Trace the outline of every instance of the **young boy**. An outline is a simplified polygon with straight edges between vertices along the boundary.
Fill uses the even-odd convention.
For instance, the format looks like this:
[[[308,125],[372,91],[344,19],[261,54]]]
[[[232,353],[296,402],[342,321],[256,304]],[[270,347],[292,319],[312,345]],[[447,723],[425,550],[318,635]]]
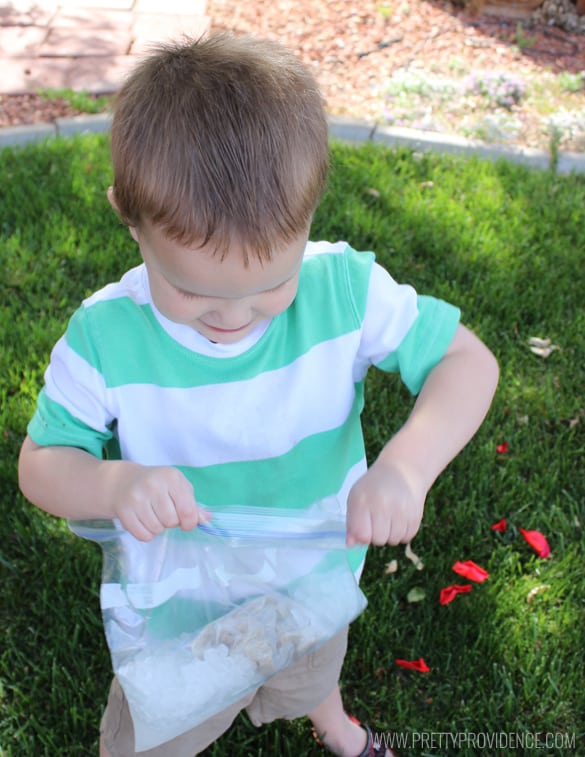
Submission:
[[[320,95],[311,74],[277,43],[219,35],[157,49],[136,68],[119,94],[112,129],[113,184],[107,196],[139,247],[143,263],[82,303],[55,349],[19,461],[20,486],[26,498],[48,512],[65,518],[117,518],[137,539],[147,541],[168,527],[191,530],[210,516],[197,503],[299,507],[335,494],[346,509],[348,545],[373,545],[408,543],[419,529],[426,495],[438,475],[474,434],[488,410],[497,382],[497,363],[487,348],[460,323],[458,309],[394,282],[369,253],[357,253],[344,243],[308,242],[311,220],[326,180],[328,165],[327,127]],[[373,743],[372,734],[345,713],[337,684],[345,651],[347,629],[306,659],[274,677],[250,697],[192,731],[143,754],[152,757],[190,757],[217,739],[245,706],[254,724],[308,715],[324,745],[336,756],[391,755],[390,751]],[[367,469],[360,423],[364,380],[370,365],[398,373],[417,399],[408,420]],[[135,755],[131,720],[122,689],[114,678],[102,726],[101,755]]]

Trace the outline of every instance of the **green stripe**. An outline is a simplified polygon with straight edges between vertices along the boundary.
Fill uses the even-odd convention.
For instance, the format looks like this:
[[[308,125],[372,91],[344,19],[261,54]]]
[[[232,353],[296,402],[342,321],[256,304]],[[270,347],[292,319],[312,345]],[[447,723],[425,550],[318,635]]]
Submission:
[[[419,393],[430,371],[440,362],[453,338],[460,319],[459,309],[443,301],[427,296],[419,296],[417,300],[419,315],[396,351],[392,353],[376,366],[382,370],[389,372],[400,372],[401,378],[410,391],[414,396]]]
[[[35,414],[28,425],[28,433],[32,440],[40,446],[70,446],[85,450],[97,458],[102,458],[105,448],[111,441],[113,437],[111,431],[100,432],[91,428],[73,416],[60,404],[50,399],[43,388],[39,395]]]
[[[269,586],[256,584],[256,590],[244,599],[228,604],[201,598],[196,591],[190,596],[176,595],[162,604],[146,610],[136,610],[137,614],[145,617],[148,623],[148,633],[157,640],[176,639],[182,634],[194,634],[201,631],[207,625],[222,617],[239,605],[243,605],[266,592]],[[319,616],[319,606],[309,606],[305,598],[310,591],[309,596],[315,596],[315,586],[322,587],[322,591],[328,591],[332,581],[341,581],[345,585],[349,579],[348,570],[355,570],[352,564],[357,556],[357,549],[346,552],[336,550],[325,554],[323,559],[305,575],[291,581],[287,586],[275,593],[295,597],[295,601],[305,605],[309,611]],[[357,610],[359,598],[352,594],[340,608],[339,615],[344,618],[349,606]],[[281,546],[295,556],[295,544],[285,544]],[[237,567],[237,547],[233,565]],[[217,547],[222,551],[223,545],[218,542]],[[249,547],[244,547],[244,553],[248,552]],[[302,560],[302,554],[296,553]]]
[[[197,354],[179,344],[167,334],[157,321],[149,305],[139,306],[127,297],[95,302],[91,306],[79,309],[72,319],[66,335],[67,345],[102,374],[109,388],[131,383],[152,383],[162,387],[180,388],[247,380],[264,372],[285,367],[316,345],[351,332],[358,328],[366,306],[368,285],[373,258],[372,254],[351,251],[347,254],[321,254],[308,258],[304,263],[297,297],[289,309],[275,319],[258,343],[241,355],[228,358],[216,358]],[[315,317],[314,303],[327,302],[326,317]],[[266,341],[270,339],[270,349],[266,349]]]
[[[358,569],[361,569],[365,559],[367,551],[367,546],[355,546],[349,550],[348,555],[348,561],[350,565],[351,570],[355,573],[357,573]]]
[[[315,502],[339,492],[349,469],[366,458],[360,420],[360,414],[363,407],[363,384],[357,384],[356,397],[349,419],[340,427],[305,438],[289,452],[280,457],[239,463],[231,463],[202,467],[180,467],[185,476],[191,481],[198,501],[211,507],[238,504],[285,508],[299,508],[308,507]],[[357,546],[348,551],[348,560],[352,571],[356,572],[361,568],[368,548]],[[328,463],[335,459],[334,465]]]
[[[252,506],[288,508],[303,508],[340,490],[348,470],[365,457],[364,446],[359,417],[363,400],[362,386],[357,386],[358,393],[349,417],[342,426],[307,437],[282,456],[254,461],[234,462],[198,467],[184,466],[180,468],[193,485],[197,500],[210,507],[238,504]]]
[[[290,508],[307,507],[316,501],[339,491],[349,469],[366,457],[359,418],[363,405],[363,384],[357,384],[354,404],[349,418],[341,427],[306,438],[288,453],[278,458],[201,467],[179,467],[192,483],[198,500],[211,506],[241,504]],[[62,406],[48,398],[43,388],[38,399],[38,409],[28,427],[28,432],[33,441],[42,446],[48,445],[71,446],[84,449],[99,459],[115,440],[109,431],[99,434],[76,419]],[[354,572],[362,565],[366,552],[366,548],[353,548],[348,554],[350,565]],[[119,449],[107,455],[112,459],[120,459]],[[335,465],[327,464],[334,458]]]

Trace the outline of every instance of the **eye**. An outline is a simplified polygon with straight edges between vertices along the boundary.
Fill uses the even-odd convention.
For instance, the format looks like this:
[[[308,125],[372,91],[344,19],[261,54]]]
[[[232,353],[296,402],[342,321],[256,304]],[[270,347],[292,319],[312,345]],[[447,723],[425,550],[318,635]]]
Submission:
[[[195,299],[200,298],[200,295],[178,288],[176,288],[176,290],[180,295],[186,299]]]
[[[291,280],[288,280],[270,289],[266,290],[266,293],[272,293],[276,292],[286,286],[290,281]]]

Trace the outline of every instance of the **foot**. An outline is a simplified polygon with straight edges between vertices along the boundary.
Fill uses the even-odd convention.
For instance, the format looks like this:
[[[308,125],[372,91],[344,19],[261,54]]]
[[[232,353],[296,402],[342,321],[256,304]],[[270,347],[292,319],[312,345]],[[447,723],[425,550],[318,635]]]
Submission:
[[[335,733],[319,732],[313,727],[312,732],[313,736],[319,745],[324,747],[333,754],[339,757],[355,757],[355,755],[361,755],[367,744],[367,735],[363,728],[350,716],[345,715],[344,729],[342,733]]]
[[[367,726],[359,726],[365,731],[367,739],[366,744],[362,752],[357,757],[399,757],[392,750],[375,740],[371,731]]]
[[[313,736],[317,742],[339,757],[398,757],[391,750],[375,741],[371,730],[366,726],[362,726],[358,720],[352,716],[347,716],[346,727],[344,734],[334,739],[326,734],[318,734],[313,727]]]

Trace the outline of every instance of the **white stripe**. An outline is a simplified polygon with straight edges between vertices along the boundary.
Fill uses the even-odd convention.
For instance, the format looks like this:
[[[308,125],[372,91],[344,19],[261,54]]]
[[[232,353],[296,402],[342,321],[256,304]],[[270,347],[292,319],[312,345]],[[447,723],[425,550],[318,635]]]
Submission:
[[[179,591],[190,591],[195,590],[202,584],[200,568],[197,566],[193,568],[178,568],[168,576],[155,582],[141,583],[128,583],[125,587],[117,583],[105,583],[101,585],[100,601],[102,610],[118,607],[130,606],[140,609],[157,607],[167,601]]]
[[[127,271],[118,282],[110,283],[87,298],[83,302],[83,306],[89,307],[97,303],[124,297],[129,297],[139,305],[147,304],[149,300],[149,293],[148,280],[144,263]]]
[[[375,265],[363,332],[355,331],[317,345],[290,365],[245,381],[186,388],[163,388],[150,384],[129,384],[107,389],[101,374],[67,345],[63,338],[56,345],[46,377],[46,396],[65,407],[78,419],[101,432],[117,417],[123,457],[143,464],[201,466],[246,460],[255,460],[284,455],[306,437],[341,426],[346,420],[354,399],[354,382],[362,379],[372,362],[385,356],[398,346],[416,316],[416,295],[410,287],[397,285],[383,269]],[[386,318],[380,318],[381,306],[389,301],[395,303]],[[346,366],[355,363],[353,376],[347,374]]]
[[[57,343],[52,351],[50,364],[45,373],[45,390],[48,397],[65,408],[76,418],[101,433],[113,419],[107,408],[107,394],[103,375],[69,347],[64,336]]]
[[[141,609],[153,608],[167,601],[178,592],[196,592],[204,582],[206,601],[225,602],[228,585],[230,601],[237,601],[250,595],[251,579],[262,584],[272,584],[275,590],[288,584],[311,571],[320,561],[323,553],[320,549],[297,549],[292,543],[281,551],[277,548],[259,549],[258,554],[265,553],[266,559],[261,565],[254,557],[253,571],[239,576],[229,572],[222,565],[222,558],[219,554],[211,566],[206,562],[206,574],[210,571],[216,576],[217,586],[206,575],[203,582],[200,567],[177,568],[164,578],[146,582],[129,582],[124,586],[119,583],[105,583],[101,585],[100,602],[102,610],[126,607]],[[122,530],[120,548],[127,551],[125,561],[145,570],[154,576],[163,569],[164,563],[168,558],[169,544],[163,535],[151,543],[139,543]],[[320,512],[324,506],[332,519],[345,519],[346,502],[350,489],[366,470],[366,463],[364,458],[350,469],[337,496],[332,496],[318,503]],[[183,558],[193,562],[196,552],[187,550]],[[358,581],[363,569],[363,562],[354,573]],[[241,554],[244,566],[246,556],[254,553],[244,549]],[[172,555],[175,561],[180,559],[178,551]],[[291,554],[296,555],[294,560],[289,559]],[[288,520],[284,514],[284,524]]]
[[[367,469],[366,459],[362,458],[358,463],[354,464],[348,471],[344,481],[337,495],[337,500],[342,509],[341,514],[344,519],[346,518],[347,501],[351,489],[360,477],[361,478]]]
[[[167,388],[149,384],[128,384],[107,389],[101,374],[70,348],[62,338],[56,346],[46,380],[48,397],[66,408],[78,419],[102,433],[116,417],[124,458],[144,464],[198,466],[265,459],[284,455],[306,437],[340,427],[346,420],[354,400],[354,382],[362,380],[371,364],[384,358],[399,345],[417,315],[416,295],[412,287],[399,285],[379,266],[374,265],[363,328],[319,344],[289,365],[243,381],[199,387]],[[144,297],[145,268],[141,265],[127,273],[118,285],[107,287],[88,301],[117,296],[123,291]],[[346,244],[310,245],[310,251],[344,253]],[[353,375],[348,375],[347,366],[354,364]]]
[[[418,315],[417,298],[415,290],[409,285],[398,284],[385,269],[375,263],[372,268],[369,284],[366,312],[362,328],[362,336],[358,354],[354,366],[354,380],[359,381],[364,379],[369,367],[380,362],[397,349]]]
[[[333,243],[321,240],[323,241],[309,241],[306,246],[304,256],[307,257],[320,254],[343,254],[349,247],[348,243],[344,241],[340,241]]]
[[[149,465],[170,465],[203,466],[222,463],[257,460],[283,455],[308,436],[339,427],[346,421],[354,400],[354,385],[352,377],[343,367],[351,362],[359,343],[360,333],[356,331],[317,345],[290,365],[245,381],[188,388],[160,388],[149,385],[125,385],[109,391],[116,392],[116,404],[121,409],[117,418],[123,458]],[[324,365],[330,366],[325,374],[318,369]],[[337,380],[331,382],[332,369]],[[139,425],[134,421],[137,417],[142,419]]]

